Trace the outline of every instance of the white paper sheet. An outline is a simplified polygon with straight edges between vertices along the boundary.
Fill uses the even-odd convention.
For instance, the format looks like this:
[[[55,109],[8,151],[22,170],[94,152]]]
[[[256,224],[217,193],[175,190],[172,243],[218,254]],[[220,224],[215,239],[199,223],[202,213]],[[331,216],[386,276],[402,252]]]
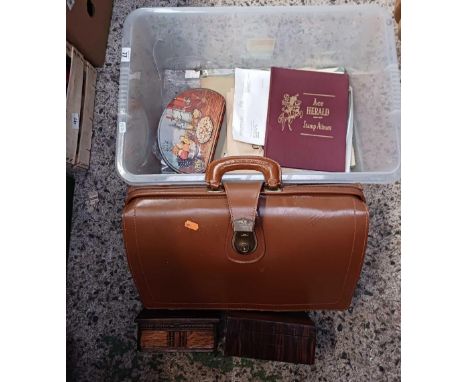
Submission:
[[[235,81],[234,102],[232,128],[233,128],[233,139],[243,142],[255,145],[263,146],[265,140],[266,124],[268,105],[270,76],[270,72],[265,70],[247,69],[235,68]]]

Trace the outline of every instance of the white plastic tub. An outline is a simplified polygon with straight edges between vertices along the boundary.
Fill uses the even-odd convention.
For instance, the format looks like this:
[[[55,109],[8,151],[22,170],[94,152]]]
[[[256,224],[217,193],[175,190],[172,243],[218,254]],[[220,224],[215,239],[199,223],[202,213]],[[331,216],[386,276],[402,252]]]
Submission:
[[[130,13],[125,22],[122,43],[123,60],[121,64],[116,161],[117,170],[126,182],[133,185],[202,183],[204,175],[161,174],[161,162],[151,151],[156,139],[159,119],[174,90],[165,79],[165,73],[176,70],[203,69],[262,68],[273,66],[298,68],[313,67],[317,68],[343,66],[348,71],[354,94],[355,116],[354,143],[357,166],[349,173],[333,173],[287,170],[283,171],[283,182],[295,183],[392,183],[400,178],[400,81],[392,16],[378,5],[355,6],[167,8],[143,8]],[[225,175],[230,179],[261,179],[261,174],[237,174]],[[191,85],[183,79],[176,85],[182,89]]]

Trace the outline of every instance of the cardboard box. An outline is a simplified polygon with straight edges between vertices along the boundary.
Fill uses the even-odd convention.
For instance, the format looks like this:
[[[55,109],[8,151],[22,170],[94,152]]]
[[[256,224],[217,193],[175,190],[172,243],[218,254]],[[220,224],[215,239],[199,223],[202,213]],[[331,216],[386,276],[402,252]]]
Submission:
[[[69,42],[76,47],[91,64],[96,67],[100,67],[104,64],[113,4],[113,0],[67,0],[66,11],[66,37]]]

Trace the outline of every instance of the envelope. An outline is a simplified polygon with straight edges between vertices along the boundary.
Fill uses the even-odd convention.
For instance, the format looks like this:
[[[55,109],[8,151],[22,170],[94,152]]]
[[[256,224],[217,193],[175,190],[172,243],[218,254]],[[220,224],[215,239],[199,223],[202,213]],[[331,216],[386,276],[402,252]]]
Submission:
[[[233,135],[232,119],[233,115],[234,87],[227,93],[226,100],[227,134],[226,141],[226,156],[247,155],[264,156],[264,151],[262,146],[259,146],[234,140]]]

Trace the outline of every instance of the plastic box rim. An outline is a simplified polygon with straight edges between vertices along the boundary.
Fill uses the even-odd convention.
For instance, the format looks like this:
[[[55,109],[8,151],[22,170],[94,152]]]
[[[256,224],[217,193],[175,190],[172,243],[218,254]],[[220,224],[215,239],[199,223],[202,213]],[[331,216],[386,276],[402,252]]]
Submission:
[[[269,13],[281,11],[286,13],[323,11],[333,9],[338,11],[348,9],[365,8],[380,12],[382,17],[391,17],[390,13],[384,8],[376,4],[342,4],[338,5],[320,5],[286,6],[282,5],[252,6],[247,7],[239,6],[195,7],[144,7],[138,8],[129,13],[124,22],[122,39],[125,38],[126,32],[135,18],[142,14],[150,12],[164,14],[172,13],[189,14],[203,13],[220,14],[227,13],[234,10],[239,13]],[[120,103],[123,95],[127,101],[128,95],[122,90],[122,73],[127,73],[126,81],[128,81],[129,62],[120,62],[119,107],[118,119],[116,128],[117,132],[115,164],[118,175],[130,186],[155,185],[198,185],[205,184],[205,174],[134,174],[127,171],[124,166],[122,153],[123,147],[123,133],[119,131],[119,123],[121,122]],[[400,180],[401,165],[400,136],[397,141],[399,154],[394,170],[382,172],[353,172],[345,173],[313,172],[306,174],[282,174],[282,182],[290,184],[341,183],[388,184],[392,184]],[[223,179],[233,181],[254,181],[263,180],[263,174],[245,174],[237,173],[224,175]],[[390,51],[393,60],[397,62],[396,48]],[[392,33],[388,33],[391,43],[396,42],[392,27]],[[401,127],[400,125],[396,134],[400,135]]]

